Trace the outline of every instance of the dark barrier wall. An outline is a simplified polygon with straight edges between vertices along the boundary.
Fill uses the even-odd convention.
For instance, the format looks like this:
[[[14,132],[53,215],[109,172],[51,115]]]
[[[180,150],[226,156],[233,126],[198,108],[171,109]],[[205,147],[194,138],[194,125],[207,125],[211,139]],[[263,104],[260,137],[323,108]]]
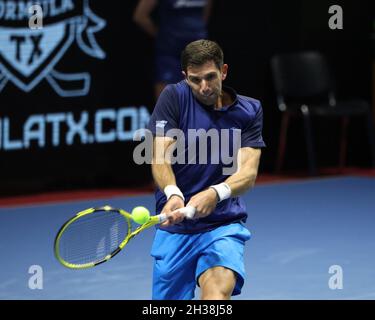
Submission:
[[[146,125],[153,107],[152,69],[153,43],[131,20],[136,1],[52,0],[43,2],[48,8],[42,30],[29,30],[28,17],[20,12],[27,1],[0,0],[0,194],[7,194],[73,188],[139,186],[150,181],[150,167],[134,165],[132,152],[137,143],[132,141],[134,131]],[[264,137],[268,146],[263,155],[261,171],[271,171],[276,151],[280,117],[277,110],[269,67],[270,59],[274,53],[316,48],[327,55],[338,78],[338,93],[345,97],[353,95],[371,100],[371,65],[372,61],[370,36],[374,17],[373,4],[369,1],[363,1],[359,4],[351,1],[230,1],[216,0],[214,5],[209,27],[211,37],[222,45],[230,71],[227,83],[241,93],[262,100],[264,111]],[[320,122],[317,131],[319,162],[323,165],[335,165],[338,146],[338,124]],[[306,158],[300,128],[297,124],[291,129],[286,167],[306,169]],[[348,142],[354,145],[348,162],[363,166],[369,165],[369,155],[364,132],[361,123],[354,123],[350,132],[354,131],[354,137]],[[331,4],[341,4],[344,11],[344,30],[333,31],[328,28],[328,9]]]
[[[222,43],[226,53],[226,60],[230,65],[229,83],[240,91],[257,98],[263,102],[264,114],[264,137],[269,148],[263,153],[261,166],[263,170],[272,171],[277,150],[280,122],[280,114],[277,109],[270,68],[270,60],[273,54],[306,50],[317,50],[326,55],[336,79],[337,92],[339,99],[358,97],[371,101],[372,64],[375,59],[371,47],[371,34],[374,28],[375,12],[375,3],[370,1],[317,1],[221,1],[217,13],[212,22],[212,35]],[[337,166],[338,162],[340,125],[338,121],[314,120],[313,125],[319,166]],[[350,125],[348,133],[348,165],[366,167],[370,165],[370,156],[365,128],[362,121],[353,120]],[[285,169],[307,170],[307,158],[302,123],[292,122],[289,129]],[[330,5],[340,5],[343,10],[344,23],[343,30],[331,30],[328,26],[328,21],[331,16],[328,12]]]
[[[40,189],[49,190],[63,188],[135,185],[149,180],[149,168],[134,165],[132,154],[135,144],[132,140],[134,131],[146,126],[153,103],[151,81],[152,44],[134,25],[131,17],[135,1],[111,1],[106,4],[101,1],[69,1],[75,5],[71,14],[68,6],[64,9],[64,1],[50,1],[50,13],[55,15],[50,23],[46,17],[42,31],[27,29],[28,21],[24,19],[12,25],[10,29],[0,31],[2,74],[9,80],[0,87],[0,123],[1,129],[0,168],[1,193]],[[0,27],[7,25],[5,19],[0,19]]]

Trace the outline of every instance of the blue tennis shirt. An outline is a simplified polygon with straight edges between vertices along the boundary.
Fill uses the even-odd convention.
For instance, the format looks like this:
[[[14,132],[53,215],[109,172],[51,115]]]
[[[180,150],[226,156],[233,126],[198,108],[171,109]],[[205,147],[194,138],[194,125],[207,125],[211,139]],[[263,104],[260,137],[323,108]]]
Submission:
[[[148,128],[155,136],[168,136],[176,138],[178,146],[173,155],[175,162],[172,166],[177,185],[184,195],[187,204],[191,197],[213,185],[224,181],[229,177],[228,172],[235,173],[236,155],[239,147],[246,147],[261,148],[265,146],[262,136],[263,117],[261,104],[258,100],[237,94],[233,89],[224,86],[223,90],[230,94],[234,102],[230,105],[218,110],[214,110],[213,106],[205,106],[196,99],[187,83],[184,80],[176,84],[168,85],[161,94],[151,116]],[[232,197],[219,203],[213,212],[208,217],[192,220],[187,220],[172,226],[159,228],[174,233],[196,233],[211,230],[221,225],[239,221],[245,222],[247,218],[246,207],[241,197]],[[166,197],[162,191],[157,189],[155,193],[156,205],[156,214],[160,213],[166,202]]]

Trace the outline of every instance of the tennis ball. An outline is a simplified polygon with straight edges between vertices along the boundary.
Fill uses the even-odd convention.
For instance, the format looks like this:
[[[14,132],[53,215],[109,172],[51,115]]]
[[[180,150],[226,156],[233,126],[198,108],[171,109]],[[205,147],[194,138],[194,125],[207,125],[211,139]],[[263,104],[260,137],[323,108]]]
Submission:
[[[139,224],[143,224],[147,222],[150,218],[150,213],[148,209],[142,206],[138,206],[133,209],[131,214],[134,221]]]

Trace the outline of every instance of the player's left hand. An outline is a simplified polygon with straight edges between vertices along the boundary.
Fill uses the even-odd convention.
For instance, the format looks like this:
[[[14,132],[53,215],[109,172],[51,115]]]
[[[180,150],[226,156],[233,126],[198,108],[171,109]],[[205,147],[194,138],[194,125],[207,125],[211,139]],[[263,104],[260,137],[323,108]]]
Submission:
[[[161,212],[167,216],[167,220],[162,223],[161,226],[166,227],[180,222],[184,219],[184,215],[181,213],[179,213],[177,209],[182,208],[184,207],[184,203],[183,199],[178,196],[174,195],[172,195],[170,199],[167,202]]]
[[[215,190],[212,188],[210,188],[201,192],[200,192],[192,197],[188,203],[187,206],[191,206],[195,208],[196,212],[194,216],[194,219],[201,218],[205,217],[212,213],[216,206],[218,202],[217,194]]]

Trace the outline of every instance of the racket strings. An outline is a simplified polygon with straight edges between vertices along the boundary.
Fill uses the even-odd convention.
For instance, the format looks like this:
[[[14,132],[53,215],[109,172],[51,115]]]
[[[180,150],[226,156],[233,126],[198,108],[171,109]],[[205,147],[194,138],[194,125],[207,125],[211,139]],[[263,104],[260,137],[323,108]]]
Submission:
[[[117,249],[120,244],[128,235],[128,222],[126,218],[117,212],[107,211],[106,212],[100,211],[89,214],[78,219],[69,225],[63,233],[60,239],[59,249],[61,258],[70,263],[75,264],[82,264],[100,261]]]

